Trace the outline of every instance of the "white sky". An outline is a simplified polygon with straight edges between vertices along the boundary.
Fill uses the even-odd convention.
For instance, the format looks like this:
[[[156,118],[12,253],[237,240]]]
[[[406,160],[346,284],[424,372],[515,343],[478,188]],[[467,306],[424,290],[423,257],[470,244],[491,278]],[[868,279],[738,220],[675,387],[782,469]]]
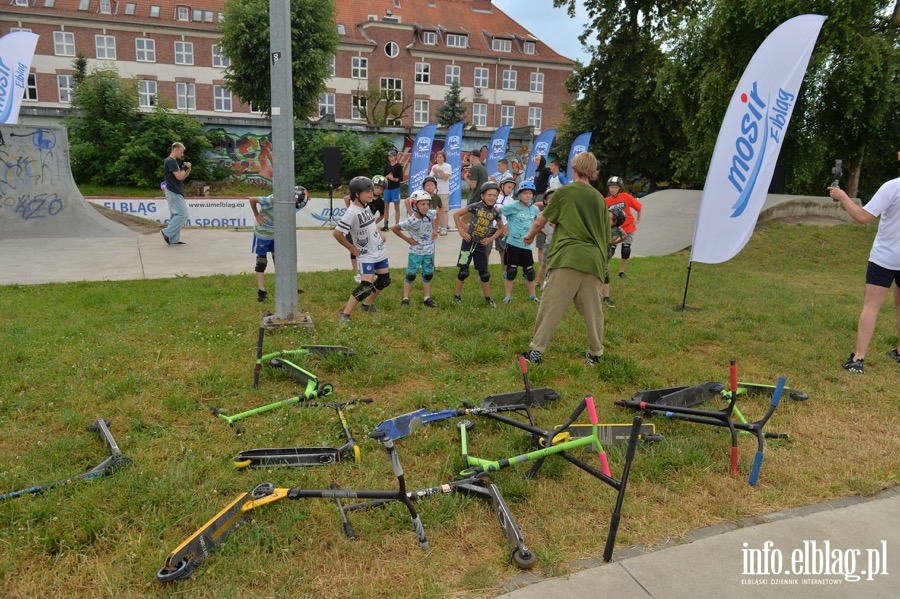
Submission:
[[[588,17],[582,2],[578,1],[578,6],[576,19],[570,19],[565,9],[553,7],[553,0],[493,0],[493,4],[520,24],[555,51],[568,58],[587,62],[589,57],[578,40],[583,31]]]

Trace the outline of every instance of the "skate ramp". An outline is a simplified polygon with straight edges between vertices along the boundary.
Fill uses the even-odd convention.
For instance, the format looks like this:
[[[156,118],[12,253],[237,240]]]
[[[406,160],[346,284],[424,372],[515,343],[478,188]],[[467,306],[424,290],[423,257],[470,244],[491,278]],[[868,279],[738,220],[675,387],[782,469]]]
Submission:
[[[64,127],[39,127],[19,125],[1,125],[0,130],[0,239],[59,238],[106,238],[113,237],[136,238],[137,234],[101,215],[87,203],[74,184],[69,161],[69,149],[66,131]]]

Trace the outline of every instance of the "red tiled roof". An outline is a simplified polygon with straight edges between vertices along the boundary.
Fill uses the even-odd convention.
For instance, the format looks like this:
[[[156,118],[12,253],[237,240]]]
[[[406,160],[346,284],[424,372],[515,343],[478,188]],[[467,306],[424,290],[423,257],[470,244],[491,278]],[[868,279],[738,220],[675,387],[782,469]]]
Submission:
[[[222,10],[225,0],[122,0],[110,2],[113,14],[99,14],[99,0],[90,0],[89,10],[78,10],[82,0],[56,0],[53,7],[45,7],[44,0],[38,0],[29,8],[8,7],[9,11],[21,12],[27,15],[56,16],[77,19],[91,19],[114,20],[119,23],[127,23],[153,25],[164,25],[168,27],[179,26],[197,30],[210,31],[218,31],[218,12]],[[193,10],[212,11],[212,22],[202,21],[180,21],[176,19],[176,9],[179,5],[189,8],[189,18],[193,17]],[[126,4],[135,4],[135,15],[125,15]],[[150,6],[160,7],[159,17],[150,17]]]

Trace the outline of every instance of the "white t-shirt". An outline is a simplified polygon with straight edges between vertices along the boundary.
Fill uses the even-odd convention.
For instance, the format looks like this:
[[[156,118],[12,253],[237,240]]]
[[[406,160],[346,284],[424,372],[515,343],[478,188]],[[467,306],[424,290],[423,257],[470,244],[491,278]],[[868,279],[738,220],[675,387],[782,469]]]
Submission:
[[[442,165],[434,164],[431,170],[432,174],[437,180],[437,193],[445,203],[449,201],[450,187],[449,178],[452,173],[452,167],[446,161]],[[442,173],[447,177],[445,178],[439,177],[436,173]]]
[[[900,270],[900,178],[896,178],[883,184],[872,198],[863,208],[872,215],[881,217],[877,233],[868,260],[890,270]]]
[[[387,259],[387,254],[384,240],[375,223],[375,218],[368,206],[362,208],[354,201],[346,210],[335,228],[345,235],[349,234],[351,242],[360,252],[358,258],[359,263],[370,263],[374,264]]]

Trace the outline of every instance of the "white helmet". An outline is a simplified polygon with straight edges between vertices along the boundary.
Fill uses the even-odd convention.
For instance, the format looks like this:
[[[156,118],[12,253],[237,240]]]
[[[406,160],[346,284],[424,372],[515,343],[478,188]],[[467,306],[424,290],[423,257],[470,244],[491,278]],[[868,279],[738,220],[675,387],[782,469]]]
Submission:
[[[410,200],[416,204],[420,201],[431,201],[432,197],[429,193],[423,190],[418,190],[412,193]]]

